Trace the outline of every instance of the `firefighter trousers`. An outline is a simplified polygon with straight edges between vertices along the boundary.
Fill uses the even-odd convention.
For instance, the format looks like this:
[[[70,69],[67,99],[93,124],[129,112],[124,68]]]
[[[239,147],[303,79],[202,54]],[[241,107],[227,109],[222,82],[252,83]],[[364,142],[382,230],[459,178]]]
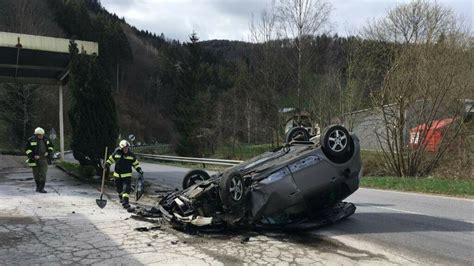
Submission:
[[[46,160],[37,160],[36,163],[37,165],[33,167],[32,167],[34,179],[38,188],[42,189],[45,185],[48,167],[48,164]]]
[[[129,198],[129,196],[131,189],[131,177],[125,177],[123,178],[115,178],[115,183],[117,192],[120,198]]]

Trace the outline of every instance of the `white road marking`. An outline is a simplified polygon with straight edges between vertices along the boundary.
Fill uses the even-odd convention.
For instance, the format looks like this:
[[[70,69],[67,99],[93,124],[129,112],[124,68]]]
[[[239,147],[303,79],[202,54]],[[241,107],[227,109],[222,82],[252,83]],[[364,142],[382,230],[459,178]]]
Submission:
[[[387,189],[382,189],[366,188],[362,187],[359,189],[364,190],[370,190],[382,192],[386,192],[402,194],[408,194],[412,195],[430,197],[439,198],[453,200],[467,201],[472,202],[474,203],[474,199],[466,198],[452,197],[443,195],[439,195],[424,193],[415,192],[399,191]]]
[[[448,217],[443,217],[435,216],[423,213],[403,210],[393,208],[378,206],[368,204],[364,206],[370,206],[376,208],[384,209],[389,210],[396,211],[404,213],[408,213],[413,214],[427,216],[443,219],[453,219]],[[456,221],[459,221],[467,223],[474,224],[474,221],[470,221],[460,219]]]

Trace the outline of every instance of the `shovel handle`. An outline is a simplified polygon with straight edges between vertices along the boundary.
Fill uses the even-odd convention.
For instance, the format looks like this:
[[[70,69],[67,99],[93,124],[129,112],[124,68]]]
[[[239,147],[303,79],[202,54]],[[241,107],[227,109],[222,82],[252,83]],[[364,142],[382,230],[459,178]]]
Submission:
[[[105,181],[105,177],[106,169],[107,168],[103,167],[102,179],[101,190],[101,200],[102,198],[103,192]],[[108,148],[106,145],[105,149],[104,162],[106,161],[107,157]]]

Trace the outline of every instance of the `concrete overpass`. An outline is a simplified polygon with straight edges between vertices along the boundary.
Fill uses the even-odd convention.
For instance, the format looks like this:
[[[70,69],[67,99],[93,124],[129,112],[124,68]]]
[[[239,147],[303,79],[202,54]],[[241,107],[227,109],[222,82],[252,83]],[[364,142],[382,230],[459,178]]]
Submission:
[[[64,126],[63,103],[63,88],[67,83],[69,75],[69,46],[71,40],[67,39],[6,32],[0,32],[0,82],[47,85],[58,86],[59,102],[59,130],[61,159],[64,159]],[[98,43],[78,40],[74,40],[81,52],[92,55],[98,55]]]

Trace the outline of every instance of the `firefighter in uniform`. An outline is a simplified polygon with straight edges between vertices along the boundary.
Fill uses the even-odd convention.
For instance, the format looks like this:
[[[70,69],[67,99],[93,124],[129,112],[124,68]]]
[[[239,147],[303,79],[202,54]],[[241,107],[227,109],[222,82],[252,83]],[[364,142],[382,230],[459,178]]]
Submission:
[[[116,187],[119,197],[120,201],[125,209],[129,207],[129,194],[131,190],[132,165],[138,173],[143,174],[143,172],[137,159],[135,155],[129,148],[130,144],[125,140],[120,141],[119,148],[118,148],[111,154],[106,162],[106,168],[110,167],[111,165],[115,163],[115,167],[113,175],[115,180]]]
[[[45,185],[48,166],[51,160],[52,154],[54,149],[52,143],[45,135],[45,131],[40,126],[34,130],[34,135],[28,139],[27,144],[26,142],[25,152],[28,158],[26,162],[32,169],[34,177],[36,184],[36,192],[43,193],[48,193],[44,189]]]

